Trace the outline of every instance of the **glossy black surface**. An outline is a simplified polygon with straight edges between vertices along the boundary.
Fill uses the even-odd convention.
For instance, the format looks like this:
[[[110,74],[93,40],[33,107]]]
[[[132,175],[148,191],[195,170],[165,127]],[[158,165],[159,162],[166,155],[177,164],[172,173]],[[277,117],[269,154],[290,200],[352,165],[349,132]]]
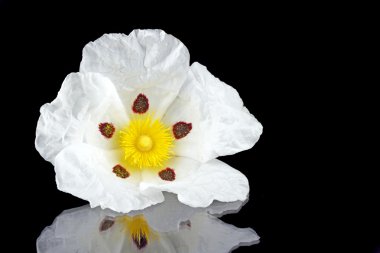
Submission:
[[[59,3],[45,4],[0,1],[1,41],[1,85],[3,101],[2,138],[7,141],[5,158],[11,160],[3,165],[3,204],[9,226],[10,239],[28,252],[34,252],[36,238],[44,227],[50,224],[62,210],[82,205],[86,202],[56,189],[53,166],[40,157],[34,147],[34,135],[40,106],[54,99],[66,74],[78,71],[83,46],[105,33],[127,33],[136,28],[160,28],[180,39],[189,49],[192,62],[197,61],[203,64],[218,78],[237,89],[246,106],[264,126],[264,133],[253,149],[220,159],[243,172],[248,177],[251,188],[251,199],[238,214],[224,216],[222,220],[240,227],[253,227],[262,238],[260,244],[249,247],[242,247],[233,252],[341,252],[346,248],[372,253],[380,245],[378,197],[379,180],[370,174],[352,172],[343,162],[349,160],[355,171],[370,168],[365,159],[358,165],[347,152],[340,157],[337,135],[327,136],[323,132],[340,132],[353,125],[354,119],[342,115],[348,109],[355,117],[361,113],[343,106],[334,109],[327,104],[345,96],[345,86],[341,87],[340,76],[331,77],[339,68],[340,49],[346,44],[335,41],[345,25],[331,25],[324,10],[314,13],[312,7],[297,11],[299,6],[280,5],[226,6],[226,10],[219,10],[220,4],[208,8],[191,2],[164,8],[146,3],[139,6],[90,3],[81,10],[77,4]],[[338,117],[346,122],[341,129],[333,124]],[[345,135],[349,138],[360,138],[356,136]],[[90,7],[98,7],[96,11]]]

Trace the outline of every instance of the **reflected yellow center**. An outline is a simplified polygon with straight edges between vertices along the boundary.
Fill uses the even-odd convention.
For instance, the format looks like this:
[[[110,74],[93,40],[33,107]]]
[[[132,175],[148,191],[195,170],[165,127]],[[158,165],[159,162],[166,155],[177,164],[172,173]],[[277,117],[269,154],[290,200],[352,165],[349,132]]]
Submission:
[[[127,215],[125,216],[121,216],[117,218],[119,222],[123,225],[125,231],[134,242],[141,245],[145,239],[146,244],[150,244],[152,240],[158,239],[158,234],[152,229],[149,226],[143,215],[137,215],[132,217]]]

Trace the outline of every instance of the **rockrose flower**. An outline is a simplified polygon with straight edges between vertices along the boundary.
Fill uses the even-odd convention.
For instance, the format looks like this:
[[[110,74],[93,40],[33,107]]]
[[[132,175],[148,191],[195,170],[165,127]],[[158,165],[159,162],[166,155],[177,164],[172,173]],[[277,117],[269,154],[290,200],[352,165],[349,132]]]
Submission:
[[[135,30],[128,36],[121,34],[107,34],[85,46],[79,73],[69,74],[64,81],[56,99],[52,102],[42,106],[36,133],[36,148],[44,158],[52,163],[55,168],[57,185],[59,189],[89,201],[92,207],[99,206],[121,212],[141,209],[164,201],[163,191],[177,193],[179,201],[193,207],[204,207],[210,205],[213,200],[226,201],[246,200],[249,190],[248,181],[243,174],[215,158],[224,155],[228,155],[251,148],[258,139],[262,131],[262,126],[244,106],[236,90],[222,82],[207,71],[205,67],[196,62],[189,67],[189,54],[186,48],[180,41],[160,30]]]
[[[209,209],[201,208],[194,208],[183,206],[176,200],[169,195],[169,200],[154,208],[148,208],[148,214],[144,210],[138,214],[130,214],[118,215],[111,211],[98,208],[91,209],[88,205],[65,211],[57,217],[52,225],[44,229],[37,241],[37,253],[64,253],[68,252],[97,253],[119,253],[123,252],[166,253],[209,253],[213,252],[226,253],[239,246],[259,243],[259,237],[251,228],[238,228],[222,222],[209,212],[222,208],[227,211],[237,203],[215,206],[211,205]],[[175,212],[174,216],[170,215],[174,210],[180,210],[184,212]]]

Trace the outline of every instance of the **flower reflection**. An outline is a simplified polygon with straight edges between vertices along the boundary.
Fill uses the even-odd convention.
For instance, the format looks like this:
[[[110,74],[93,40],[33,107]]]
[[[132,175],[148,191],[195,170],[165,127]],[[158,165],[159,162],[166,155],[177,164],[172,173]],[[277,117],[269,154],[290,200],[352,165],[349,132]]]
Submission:
[[[148,208],[144,210],[132,212],[124,215],[99,208],[91,209],[88,205],[64,211],[57,217],[52,225],[44,229],[37,241],[37,252],[42,253],[84,252],[99,253],[137,252],[172,253],[176,252],[187,253],[229,252],[233,249],[242,245],[251,245],[259,242],[259,236],[250,228],[237,228],[222,221],[215,217],[226,212],[238,211],[243,204],[242,202],[223,203],[215,202],[207,208],[192,208],[180,203],[173,194],[165,194],[166,201],[159,205]]]

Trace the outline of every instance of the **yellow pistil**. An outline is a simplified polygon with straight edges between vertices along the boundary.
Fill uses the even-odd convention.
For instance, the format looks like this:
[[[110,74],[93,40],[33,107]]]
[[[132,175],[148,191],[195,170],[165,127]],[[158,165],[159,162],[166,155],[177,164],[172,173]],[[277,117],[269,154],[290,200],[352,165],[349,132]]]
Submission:
[[[137,142],[137,146],[140,151],[145,152],[149,151],[151,150],[153,146],[153,142],[151,138],[149,136],[145,135],[141,135],[138,139]]]
[[[164,125],[161,121],[152,119],[151,115],[147,114],[142,115],[138,115],[132,118],[127,126],[123,129],[119,131],[119,143],[124,152],[124,160],[128,166],[139,168],[147,168],[162,167],[167,160],[172,156],[172,150],[174,139],[172,135],[171,128]]]

